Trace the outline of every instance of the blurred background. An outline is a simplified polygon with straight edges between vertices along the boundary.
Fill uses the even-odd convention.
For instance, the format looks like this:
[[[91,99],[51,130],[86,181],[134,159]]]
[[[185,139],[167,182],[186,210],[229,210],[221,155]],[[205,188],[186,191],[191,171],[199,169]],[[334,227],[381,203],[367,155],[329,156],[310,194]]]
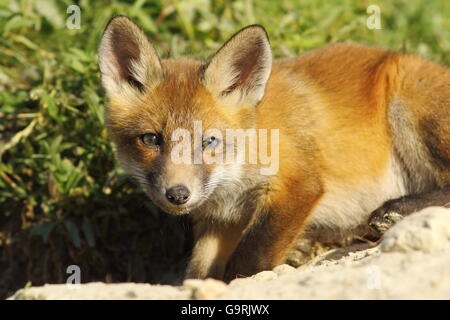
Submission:
[[[109,18],[116,14],[126,14],[142,26],[162,57],[189,57],[206,60],[232,33],[249,24],[258,23],[267,27],[275,57],[295,56],[305,51],[333,42],[356,42],[414,53],[450,66],[450,1],[401,0],[397,1],[315,1],[283,0],[279,1],[247,0],[150,0],[120,1],[0,0],[0,299],[29,284],[63,283],[67,280],[66,268],[73,263],[81,267],[81,281],[176,283],[180,280],[191,246],[190,225],[188,219],[169,216],[156,209],[133,181],[124,174],[117,165],[104,127],[103,108],[105,101],[100,85],[97,61],[97,49],[102,32]],[[377,4],[381,11],[381,29],[370,30],[366,25],[368,17],[367,6]],[[80,7],[79,29],[68,29],[67,24],[74,11],[66,12],[70,4]]]

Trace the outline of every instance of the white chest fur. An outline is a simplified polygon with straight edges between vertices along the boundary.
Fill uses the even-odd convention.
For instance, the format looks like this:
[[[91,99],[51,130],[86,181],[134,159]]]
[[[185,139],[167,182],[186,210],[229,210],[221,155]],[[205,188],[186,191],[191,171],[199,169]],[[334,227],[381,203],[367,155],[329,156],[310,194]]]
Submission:
[[[309,230],[316,230],[317,233],[321,232],[332,233],[325,235],[312,235],[316,238],[340,238],[367,224],[368,216],[386,201],[400,197],[406,194],[406,189],[399,165],[393,156],[383,175],[375,179],[371,178],[367,178],[357,185],[348,185],[338,182],[328,182],[325,194],[316,207],[307,223]]]

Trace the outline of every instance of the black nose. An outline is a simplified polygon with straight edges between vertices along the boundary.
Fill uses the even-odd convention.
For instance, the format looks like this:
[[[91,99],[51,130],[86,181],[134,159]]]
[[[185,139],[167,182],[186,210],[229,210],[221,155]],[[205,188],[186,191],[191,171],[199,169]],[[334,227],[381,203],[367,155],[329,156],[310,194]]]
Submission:
[[[176,205],[180,205],[185,203],[189,200],[190,196],[190,191],[183,185],[176,185],[176,186],[169,188],[166,192],[166,196],[168,200],[172,203]]]

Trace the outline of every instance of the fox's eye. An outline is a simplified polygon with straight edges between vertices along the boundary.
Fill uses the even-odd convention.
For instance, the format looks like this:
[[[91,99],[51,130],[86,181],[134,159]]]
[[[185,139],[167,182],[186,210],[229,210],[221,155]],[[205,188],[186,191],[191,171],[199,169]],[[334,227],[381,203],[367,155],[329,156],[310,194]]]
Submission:
[[[155,147],[159,145],[160,143],[158,136],[154,134],[150,133],[147,133],[140,136],[140,139],[143,144],[148,147]]]
[[[213,136],[212,136],[203,140],[202,144],[203,150],[208,149],[213,149],[218,145],[219,141],[219,139],[218,139]]]

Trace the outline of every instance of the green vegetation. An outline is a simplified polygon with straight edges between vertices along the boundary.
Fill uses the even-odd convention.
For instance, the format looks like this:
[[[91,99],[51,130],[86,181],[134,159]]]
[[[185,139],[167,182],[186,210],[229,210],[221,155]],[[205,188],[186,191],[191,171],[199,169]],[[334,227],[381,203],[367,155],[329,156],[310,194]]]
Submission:
[[[82,281],[131,281],[168,282],[176,280],[182,269],[189,246],[189,223],[184,219],[172,217],[158,211],[144,196],[137,185],[117,167],[104,125],[103,112],[104,98],[100,85],[96,51],[102,31],[109,18],[116,14],[128,15],[142,26],[163,57],[187,56],[204,59],[214,52],[229,36],[243,26],[254,23],[263,24],[269,33],[275,56],[294,56],[311,49],[332,42],[350,41],[410,51],[450,66],[450,1],[409,0],[395,1],[338,1],[190,0],[111,1],[0,0],[0,298],[31,281],[35,285],[51,282],[64,282],[67,276],[66,267],[71,264],[81,265]],[[381,7],[381,30],[369,30],[366,26],[366,8],[375,2]],[[67,7],[76,3],[81,9],[81,28],[70,30],[66,27]]]

